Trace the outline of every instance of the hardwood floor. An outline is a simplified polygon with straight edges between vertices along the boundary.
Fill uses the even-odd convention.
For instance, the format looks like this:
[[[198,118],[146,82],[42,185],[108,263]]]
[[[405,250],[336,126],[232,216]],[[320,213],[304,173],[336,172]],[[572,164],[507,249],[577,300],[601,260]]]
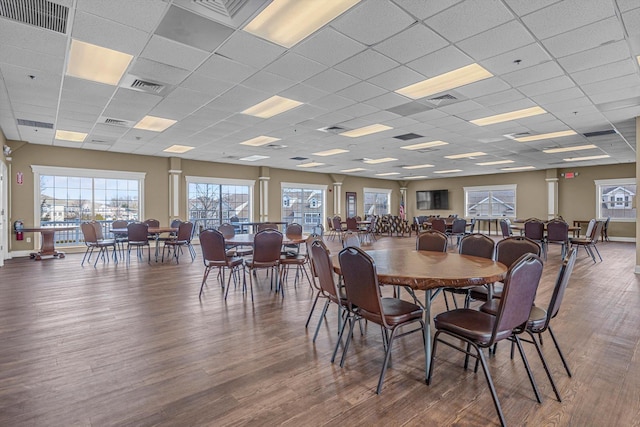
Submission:
[[[314,345],[312,337],[321,307],[317,307],[309,329],[303,328],[313,295],[305,282],[294,289],[292,275],[284,299],[270,291],[268,280],[260,272],[253,302],[238,289],[231,289],[227,302],[213,272],[200,302],[198,295],[203,268],[199,246],[197,259],[191,264],[185,256],[179,265],[138,262],[80,266],[82,254],[68,254],[66,259],[36,262],[27,258],[9,260],[0,271],[0,426],[22,426],[335,425],[495,425],[499,423],[484,377],[462,369],[463,354],[440,346],[431,387],[425,384],[424,359],[419,334],[397,340],[381,396],[374,393],[383,358],[380,329],[369,324],[363,336],[357,333],[343,369],[329,361],[338,334],[334,306]],[[640,279],[634,274],[635,244],[610,242],[598,244],[605,262],[595,264],[581,251],[559,315],[552,324],[574,375],[568,378],[548,336],[542,346],[564,402],[556,401],[533,346],[524,345],[543,398],[543,404],[537,404],[518,355],[512,362],[507,344],[501,344],[489,362],[496,389],[509,425],[609,426],[640,425]],[[559,264],[559,247],[551,249],[536,301],[546,306]],[[382,238],[371,246],[378,248],[416,245],[414,238]],[[434,304],[434,314],[445,309],[441,296]]]

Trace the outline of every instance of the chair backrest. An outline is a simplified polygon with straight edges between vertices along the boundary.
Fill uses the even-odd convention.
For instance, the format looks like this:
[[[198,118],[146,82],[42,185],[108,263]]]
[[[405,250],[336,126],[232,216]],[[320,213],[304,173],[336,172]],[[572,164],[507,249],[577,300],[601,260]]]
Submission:
[[[172,228],[179,228],[180,225],[183,221],[180,219],[175,219],[171,221],[170,226]]]
[[[311,234],[321,236],[325,235],[324,234],[324,228],[322,224],[320,223],[319,223],[312,227],[312,229]]]
[[[573,246],[568,252],[564,259],[561,267],[559,271],[553,293],[548,306],[546,323],[545,323],[544,328],[546,329],[550,320],[558,314],[564,294],[573,270],[577,256],[577,247]]]
[[[416,250],[434,251],[441,252],[447,252],[447,247],[448,239],[446,234],[440,231],[434,230],[432,229],[419,233],[416,239]]]
[[[446,233],[446,223],[444,219],[439,218],[435,218],[431,220],[431,229],[445,233]]]
[[[278,230],[278,226],[276,224],[268,223],[262,223],[257,225],[257,230],[259,231],[271,229],[272,230]]]
[[[302,235],[303,229],[302,225],[301,225],[297,223],[292,223],[288,225],[287,224],[286,232],[286,236],[289,237],[298,237]]]
[[[566,242],[569,240],[568,231],[568,225],[566,222],[559,220],[552,220],[547,225],[547,240],[550,242]]]
[[[253,251],[253,259],[254,263],[276,263],[279,261],[283,237],[279,231],[274,229],[265,229],[257,233],[254,238]]]
[[[486,235],[477,233],[464,236],[460,241],[459,246],[459,253],[463,255],[470,255],[489,259],[493,259],[495,248],[495,241]]]
[[[112,222],[111,227],[114,229],[126,228],[128,224],[128,222],[124,220],[116,220]]]
[[[360,247],[360,241],[358,235],[350,231],[347,231],[341,236],[343,248],[350,247]]]
[[[469,231],[470,234],[473,234],[475,229],[476,222],[476,218],[472,218],[470,222]]]
[[[159,220],[153,219],[148,219],[143,222],[144,223],[148,225],[148,227],[159,227],[160,225],[160,224]]]
[[[347,230],[352,231],[356,231],[358,230],[357,219],[354,217],[348,217],[346,220],[346,224]]]
[[[510,221],[507,219],[501,219],[500,221],[500,225],[502,233],[502,237],[505,238],[509,237],[513,234],[510,228]]]
[[[585,237],[590,238],[592,234],[596,224],[597,220],[594,218],[589,221],[586,232],[585,233]]]
[[[85,243],[88,245],[97,243],[97,238],[95,229],[91,222],[85,222],[81,223],[81,230],[83,234]]]
[[[376,229],[378,218],[377,216],[373,216],[370,220],[370,223],[367,227],[367,231],[371,233],[374,233]]]
[[[129,242],[138,242],[136,243],[147,242],[148,244],[148,231],[149,225],[145,223],[135,222],[136,223],[131,223],[127,225],[128,232],[127,237]]]
[[[305,244],[306,252],[309,256],[311,259],[311,245],[312,245],[314,241],[320,241],[324,246],[324,243],[322,239],[322,236],[314,234],[312,234],[305,240]],[[313,263],[312,261],[311,263],[311,269],[313,277],[317,277]]]
[[[187,242],[191,240],[191,237],[194,225],[192,222],[188,221],[184,222],[181,222],[178,228],[178,230],[176,240],[180,242]]]
[[[451,233],[456,234],[461,234],[465,232],[466,228],[466,220],[463,218],[455,218],[453,221],[451,229]]]
[[[223,235],[225,239],[227,238],[231,238],[235,236],[235,227],[229,223],[224,223],[219,226],[218,227],[217,231],[218,231]]]
[[[332,220],[331,218],[327,217],[327,223],[328,229],[329,231],[333,231],[334,230]]]
[[[333,228],[334,230],[339,231],[342,229],[342,226],[340,217],[336,216],[332,218]]]
[[[381,300],[381,295],[378,283],[375,264],[372,258],[360,248],[349,247],[342,250],[338,256],[349,305],[353,310],[357,309],[364,318],[371,319],[375,317],[377,323],[386,325],[385,319],[383,314]]]
[[[490,342],[482,344],[490,347],[495,341],[510,337],[515,328],[522,326],[528,321],[530,311],[533,304],[543,269],[543,263],[538,255],[529,253],[523,255],[511,265],[504,280],[504,285],[495,319],[494,328]]]
[[[204,263],[206,265],[218,265],[223,266],[227,265],[227,256],[225,248],[225,241],[224,236],[220,231],[212,229],[208,229],[201,232],[199,236],[200,244],[202,251]]]
[[[541,248],[539,244],[529,238],[522,236],[514,236],[498,241],[496,245],[495,257],[496,261],[500,262],[506,266],[509,267],[524,254],[531,253],[539,256],[541,252]]]
[[[102,228],[102,224],[94,220],[93,219],[90,223],[94,229],[95,231],[95,235],[97,240],[104,240],[103,230]]]
[[[334,276],[332,262],[327,248],[321,240],[313,240],[310,245],[309,252],[313,267],[320,286],[321,292],[339,299],[339,295]]]
[[[525,222],[524,227],[524,235],[529,238],[533,240],[540,241],[544,239],[544,222],[537,220],[531,220]]]
[[[591,241],[595,243],[596,242],[597,242],[600,237],[601,234],[604,226],[604,221],[597,221],[590,236],[588,236]]]

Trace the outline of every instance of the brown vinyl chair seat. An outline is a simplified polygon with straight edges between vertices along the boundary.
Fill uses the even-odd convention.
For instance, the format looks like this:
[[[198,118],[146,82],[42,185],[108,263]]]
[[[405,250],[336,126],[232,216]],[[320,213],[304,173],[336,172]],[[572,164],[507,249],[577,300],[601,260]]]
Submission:
[[[421,318],[423,311],[420,307],[413,303],[396,298],[385,298],[387,297],[381,299],[382,307],[384,315],[384,321],[388,324],[400,324]],[[367,312],[366,310],[361,310],[362,317],[367,319],[376,323],[382,323],[382,319],[380,315],[376,313]]]
[[[445,330],[455,334],[464,336],[476,342],[481,345],[486,346],[491,341],[493,330],[495,326],[495,316],[485,312],[467,308],[463,308],[450,311],[444,312],[434,318],[434,326],[439,330]],[[508,338],[513,332],[508,330],[506,331],[499,331],[496,336],[496,340],[502,340]]]

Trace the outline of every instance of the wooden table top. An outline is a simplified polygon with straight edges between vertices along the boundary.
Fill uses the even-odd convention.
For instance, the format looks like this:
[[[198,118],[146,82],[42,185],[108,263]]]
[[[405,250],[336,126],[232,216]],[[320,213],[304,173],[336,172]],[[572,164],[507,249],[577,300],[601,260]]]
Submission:
[[[379,282],[384,284],[408,286],[418,290],[426,290],[444,287],[466,287],[487,284],[502,280],[506,276],[507,268],[504,264],[489,259],[453,253],[447,253],[427,251],[419,251],[408,249],[378,250],[366,251],[374,259]],[[337,253],[331,257],[336,273],[341,274]]]
[[[252,245],[254,241],[255,234],[236,234],[234,237],[225,238],[225,243],[233,245]],[[287,236],[283,234],[283,244],[297,244],[304,243],[309,236],[308,234],[305,234],[297,236]]]
[[[525,223],[514,223],[516,224],[511,224],[510,227],[513,230],[524,231],[525,225]],[[568,226],[568,230],[569,232],[573,231],[577,231],[580,230],[580,226]],[[547,223],[544,223],[544,229],[546,230]]]
[[[27,232],[48,232],[69,231],[78,229],[78,226],[50,226],[48,227],[25,227],[20,231]]]

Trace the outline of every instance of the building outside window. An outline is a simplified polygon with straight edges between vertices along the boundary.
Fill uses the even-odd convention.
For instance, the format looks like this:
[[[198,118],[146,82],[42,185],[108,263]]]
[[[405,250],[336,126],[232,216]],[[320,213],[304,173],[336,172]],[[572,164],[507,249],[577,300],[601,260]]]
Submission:
[[[596,217],[602,219],[610,217],[611,221],[624,222],[628,222],[635,221],[636,215],[635,199],[637,187],[636,182],[634,178],[628,178],[626,179],[616,179],[598,180],[594,181],[596,186],[596,196],[597,200]]]
[[[193,222],[198,233],[200,229],[216,228],[223,223],[233,223],[238,233],[241,229],[240,223],[251,222],[254,181],[246,180],[237,180],[187,176],[187,208],[189,220]]]
[[[498,217],[516,217],[516,185],[496,185],[498,186],[464,187],[465,201],[465,217],[497,218]]]
[[[322,224],[322,219],[325,215],[325,205],[326,186],[291,183],[281,183],[281,203],[282,221],[289,223],[296,223],[301,224],[305,233],[311,233],[318,224]]]
[[[375,215],[380,216],[390,214],[389,210],[391,194],[392,190],[387,189],[363,188],[364,198],[364,217],[371,215]]]

